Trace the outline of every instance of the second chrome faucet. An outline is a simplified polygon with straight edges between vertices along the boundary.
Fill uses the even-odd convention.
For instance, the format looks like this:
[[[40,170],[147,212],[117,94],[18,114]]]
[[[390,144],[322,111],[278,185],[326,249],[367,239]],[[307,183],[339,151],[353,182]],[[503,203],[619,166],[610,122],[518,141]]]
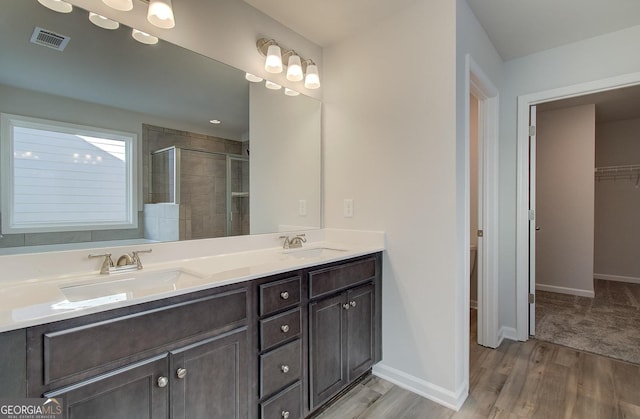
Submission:
[[[278,238],[283,239],[283,248],[286,249],[294,248],[298,248],[302,247],[302,243],[306,243],[306,239],[305,234],[299,234],[291,238],[288,236],[281,236]]]

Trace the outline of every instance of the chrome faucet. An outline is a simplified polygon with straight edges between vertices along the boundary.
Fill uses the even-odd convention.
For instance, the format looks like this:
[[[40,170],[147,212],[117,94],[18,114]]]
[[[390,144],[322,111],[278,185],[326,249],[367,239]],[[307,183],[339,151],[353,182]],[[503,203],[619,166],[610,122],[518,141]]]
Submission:
[[[288,236],[281,236],[278,238],[283,239],[284,239],[283,244],[283,248],[285,249],[294,248],[298,248],[302,247],[302,243],[306,242],[305,234],[299,234],[291,238]]]
[[[152,249],[145,250],[133,251],[130,254],[126,253],[119,257],[115,266],[110,253],[98,254],[89,254],[89,258],[103,257],[105,258],[101,266],[100,274],[107,274],[127,271],[136,270],[140,270],[143,268],[139,253],[151,253]]]

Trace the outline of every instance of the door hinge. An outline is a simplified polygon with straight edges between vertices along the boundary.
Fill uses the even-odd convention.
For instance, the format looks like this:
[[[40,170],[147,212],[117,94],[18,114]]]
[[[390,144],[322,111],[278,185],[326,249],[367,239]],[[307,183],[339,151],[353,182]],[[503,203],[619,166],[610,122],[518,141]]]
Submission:
[[[528,296],[528,300],[529,304],[535,304],[535,294],[530,293]]]
[[[483,230],[477,230],[477,237],[483,237]]]
[[[528,217],[530,221],[536,220],[535,219],[535,210],[529,210],[528,213]]]
[[[529,127],[529,136],[532,137],[536,135],[536,126],[532,126],[534,125],[530,126]]]

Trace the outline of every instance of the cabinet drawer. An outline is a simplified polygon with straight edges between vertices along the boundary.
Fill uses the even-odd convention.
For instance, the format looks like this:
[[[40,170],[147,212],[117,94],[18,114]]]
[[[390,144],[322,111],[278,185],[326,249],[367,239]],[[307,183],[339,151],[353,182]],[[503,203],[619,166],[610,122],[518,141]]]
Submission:
[[[373,257],[337,266],[309,272],[309,290],[310,298],[315,298],[348,288],[357,284],[365,282],[374,279],[376,274],[376,259]]]
[[[301,378],[301,340],[299,339],[260,356],[260,397],[267,396],[297,381]]]
[[[261,404],[261,419],[300,419],[302,416],[302,411],[301,407],[302,401],[302,386],[301,382],[297,382],[297,383],[284,390],[268,400]]]
[[[301,312],[299,308],[277,315],[268,318],[260,321],[260,347],[262,351],[266,350],[293,338],[300,336],[301,326]]]
[[[283,309],[293,307],[300,303],[300,292],[301,283],[300,276],[288,278],[260,285],[260,315],[263,316],[279,311]]]
[[[140,357],[145,352],[152,353],[160,351],[163,346],[207,332],[214,331],[230,325],[236,325],[246,322],[247,312],[247,300],[246,289],[207,297],[188,302],[73,328],[52,332],[44,331],[42,338],[44,346],[43,356],[44,368],[44,383],[47,384],[136,355]],[[35,328],[32,332],[37,334],[40,329]]]

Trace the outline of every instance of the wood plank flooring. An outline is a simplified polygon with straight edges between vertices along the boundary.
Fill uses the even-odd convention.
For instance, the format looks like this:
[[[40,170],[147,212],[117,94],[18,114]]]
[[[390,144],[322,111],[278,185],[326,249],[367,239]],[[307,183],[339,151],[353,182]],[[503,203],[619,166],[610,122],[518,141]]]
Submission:
[[[498,349],[488,349],[475,344],[476,338],[472,335],[470,351],[470,395],[458,413],[376,377],[366,379],[316,417],[316,419],[391,419],[507,418],[511,419],[530,418],[554,419],[558,418],[595,419],[640,418],[640,365],[628,363],[533,339],[526,342],[505,341]],[[471,329],[474,336],[475,324],[472,318]]]

